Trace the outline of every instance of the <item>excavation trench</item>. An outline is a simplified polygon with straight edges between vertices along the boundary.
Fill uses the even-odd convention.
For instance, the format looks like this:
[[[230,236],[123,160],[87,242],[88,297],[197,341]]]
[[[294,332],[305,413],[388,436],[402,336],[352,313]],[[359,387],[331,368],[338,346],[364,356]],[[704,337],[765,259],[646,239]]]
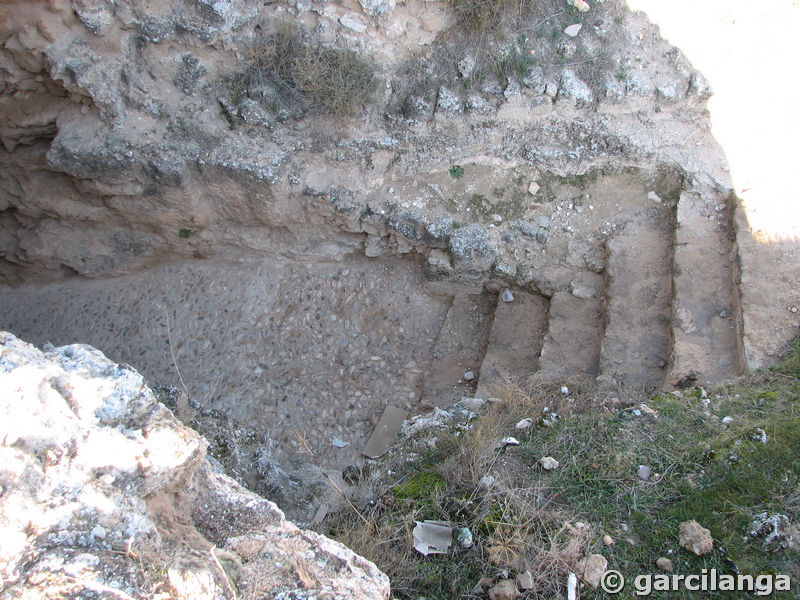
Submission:
[[[677,371],[684,340],[674,325],[689,314],[736,313],[730,267],[726,261],[714,267],[713,307],[706,310],[701,293],[692,295],[695,282],[682,280],[729,250],[727,213],[720,211],[719,222],[703,221],[707,255],[696,257],[682,275],[673,273],[675,243],[684,243],[687,230],[675,237],[683,199],[679,180],[669,175],[659,178],[631,169],[572,177],[545,176],[536,202],[513,191],[522,181],[512,173],[495,172],[460,191],[437,186],[456,216],[466,214],[476,221],[496,219],[494,211],[504,207],[516,221],[491,240],[498,248],[492,267],[482,271],[453,244],[431,248],[415,233],[416,222],[399,208],[382,229],[362,217],[361,232],[314,228],[314,239],[276,229],[226,225],[228,238],[243,242],[224,246],[211,258],[165,262],[121,277],[93,279],[72,277],[55,283],[0,289],[0,326],[37,345],[87,343],[142,372],[151,385],[186,386],[191,403],[186,419],[210,439],[210,455],[246,484],[280,502],[293,518],[308,522],[324,494],[315,462],[336,473],[363,460],[359,455],[385,406],[393,405],[416,415],[435,406],[446,407],[469,395],[493,396],[510,382],[523,382],[540,370],[564,378],[578,374],[601,378],[605,385],[660,387]],[[714,342],[720,351],[737,340],[726,322],[714,326],[725,334]],[[396,182],[399,194],[426,188],[418,182]],[[308,457],[297,436],[307,440],[316,457]],[[510,182],[510,191],[497,187],[500,180]],[[174,393],[162,396],[177,406]],[[680,223],[691,233],[691,222]]]

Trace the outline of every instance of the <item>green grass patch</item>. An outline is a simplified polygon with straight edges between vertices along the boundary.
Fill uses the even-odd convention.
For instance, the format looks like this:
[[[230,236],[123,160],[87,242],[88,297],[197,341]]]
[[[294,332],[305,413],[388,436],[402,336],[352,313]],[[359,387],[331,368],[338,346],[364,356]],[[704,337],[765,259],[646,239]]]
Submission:
[[[771,370],[781,376],[766,373],[714,392],[697,389],[681,395],[660,394],[647,403],[660,414],[656,420],[635,416],[630,408],[610,415],[581,415],[534,436],[529,443],[534,454],[551,454],[562,461],[562,467],[551,474],[548,481],[556,502],[569,512],[596,525],[599,531],[612,535],[618,542],[610,548],[597,548],[609,559],[609,565],[628,577],[657,571],[653,562],[661,556],[672,558],[676,573],[691,574],[714,568],[720,573],[758,575],[772,573],[789,574],[795,583],[800,579],[800,553],[796,547],[772,553],[764,551],[763,542],[747,534],[754,517],[761,512],[786,514],[792,523],[800,523],[800,381],[788,374],[796,374],[798,348],[796,344],[785,360]],[[694,519],[713,533],[715,551],[700,558],[678,547],[679,523]],[[636,476],[638,465],[649,465],[658,476],[647,483]],[[685,590],[671,593],[653,592],[652,598],[701,598]],[[775,598],[798,598],[797,587],[793,593],[777,592]],[[589,590],[587,598],[607,598],[605,592]],[[741,597],[716,593],[706,597]]]

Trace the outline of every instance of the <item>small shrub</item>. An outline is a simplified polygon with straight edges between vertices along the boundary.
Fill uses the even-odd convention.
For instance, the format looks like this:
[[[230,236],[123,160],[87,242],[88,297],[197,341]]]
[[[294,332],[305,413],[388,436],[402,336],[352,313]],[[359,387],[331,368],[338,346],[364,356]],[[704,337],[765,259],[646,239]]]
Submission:
[[[286,108],[314,109],[339,117],[349,116],[367,104],[376,80],[371,66],[356,53],[350,50],[307,44],[297,26],[286,23],[271,32],[260,35],[251,48],[250,65],[246,72],[234,81],[230,87],[231,97],[241,98],[242,93],[246,93],[274,111]]]
[[[353,51],[331,48],[316,47],[306,49],[302,56],[295,62],[296,82],[301,95],[310,106],[321,109],[338,117],[344,117],[353,114],[355,110],[366,105],[370,93],[374,87],[375,79],[371,69],[367,63]]]
[[[181,239],[188,239],[192,233],[192,231],[186,228],[180,228],[178,232],[178,237]]]
[[[459,165],[455,165],[450,167],[449,172],[450,176],[454,179],[460,179],[464,174],[465,170],[463,166]]]

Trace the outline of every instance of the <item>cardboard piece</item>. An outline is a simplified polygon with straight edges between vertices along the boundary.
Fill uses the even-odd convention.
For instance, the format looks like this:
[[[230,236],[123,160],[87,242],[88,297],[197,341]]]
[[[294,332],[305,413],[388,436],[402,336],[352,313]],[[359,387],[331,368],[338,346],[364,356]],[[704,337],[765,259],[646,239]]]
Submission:
[[[452,529],[446,522],[427,520],[423,522],[417,522],[413,531],[414,547],[417,551],[424,555],[435,554],[446,554],[452,543]]]
[[[369,458],[376,458],[384,454],[393,443],[396,435],[407,416],[407,411],[391,406],[386,406],[365,447],[362,451],[363,455]]]
[[[330,509],[327,503],[322,503],[318,508],[312,521],[313,524],[320,524],[325,518],[328,514]]]

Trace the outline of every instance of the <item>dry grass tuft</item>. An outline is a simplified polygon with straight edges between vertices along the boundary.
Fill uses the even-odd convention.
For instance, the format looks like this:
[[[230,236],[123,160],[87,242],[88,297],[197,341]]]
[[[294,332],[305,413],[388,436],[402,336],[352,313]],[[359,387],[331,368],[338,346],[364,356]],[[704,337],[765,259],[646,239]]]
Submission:
[[[504,17],[518,17],[533,5],[532,0],[446,0],[456,19],[457,26],[462,27],[472,35],[485,35],[490,32],[497,29]]]
[[[257,36],[249,51],[249,68],[233,84],[233,92],[238,99],[243,93],[265,104],[274,111],[285,109],[310,109],[340,118],[348,117],[368,104],[376,80],[372,66],[355,52],[350,50],[307,43],[296,25],[286,22]]]

